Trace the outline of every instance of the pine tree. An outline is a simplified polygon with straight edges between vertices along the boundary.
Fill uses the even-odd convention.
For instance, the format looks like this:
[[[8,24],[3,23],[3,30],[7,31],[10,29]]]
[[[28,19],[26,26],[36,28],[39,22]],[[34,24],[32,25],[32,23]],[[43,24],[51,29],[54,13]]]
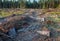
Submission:
[[[0,8],[2,8],[2,0],[0,0]]]
[[[25,8],[25,4],[26,0],[18,0],[20,5],[20,8]]]

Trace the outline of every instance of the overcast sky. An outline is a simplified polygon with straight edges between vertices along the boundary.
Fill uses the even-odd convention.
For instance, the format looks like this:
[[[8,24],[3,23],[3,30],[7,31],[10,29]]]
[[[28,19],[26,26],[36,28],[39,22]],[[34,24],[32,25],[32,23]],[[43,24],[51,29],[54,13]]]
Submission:
[[[31,0],[29,1],[33,2],[33,0]],[[37,1],[39,0],[35,0]],[[27,1],[28,1],[28,0],[27,0]]]
[[[33,2],[33,0],[31,0],[29,1]],[[19,1],[17,0],[16,0],[14,1]],[[36,0],[34,1],[39,1],[37,0]],[[12,0],[8,0],[10,1]],[[2,0],[2,1],[3,1],[4,0]],[[27,0],[27,1],[28,1],[29,0]]]

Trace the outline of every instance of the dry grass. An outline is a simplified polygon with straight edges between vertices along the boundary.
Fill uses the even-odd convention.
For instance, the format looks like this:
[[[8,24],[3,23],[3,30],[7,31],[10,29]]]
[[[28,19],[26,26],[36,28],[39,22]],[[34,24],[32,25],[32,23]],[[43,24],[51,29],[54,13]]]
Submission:
[[[0,17],[6,17],[11,15],[14,14],[18,15],[19,14],[23,14],[24,12],[24,10],[17,10],[11,9],[13,10],[0,10]]]

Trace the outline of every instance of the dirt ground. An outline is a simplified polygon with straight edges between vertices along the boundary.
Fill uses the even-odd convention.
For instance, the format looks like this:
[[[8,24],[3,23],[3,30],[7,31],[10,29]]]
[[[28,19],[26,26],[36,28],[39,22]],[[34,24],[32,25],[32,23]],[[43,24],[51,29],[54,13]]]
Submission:
[[[28,9],[28,10],[26,10],[25,14],[23,14],[19,16],[24,16],[28,18],[26,20],[29,23],[29,26],[27,26],[26,28],[25,27],[18,30],[16,37],[14,38],[14,41],[60,41],[60,35],[59,35],[60,31],[58,32],[56,30],[51,27],[49,27],[48,30],[50,30],[51,31],[51,33],[49,37],[48,36],[45,36],[38,33],[36,32],[42,30],[44,26],[45,26],[46,24],[45,24],[45,20],[44,21],[41,21],[38,19],[37,18],[45,18],[46,19],[48,16],[52,16],[50,14],[46,14],[47,11],[46,12],[43,10],[43,13],[42,10],[38,10],[36,9],[36,10],[32,9],[31,10]],[[58,36],[56,37],[56,35]],[[29,17],[31,17],[29,18]],[[30,19],[30,18],[32,18]],[[8,18],[9,19],[9,18]],[[57,35],[58,34],[58,35]]]

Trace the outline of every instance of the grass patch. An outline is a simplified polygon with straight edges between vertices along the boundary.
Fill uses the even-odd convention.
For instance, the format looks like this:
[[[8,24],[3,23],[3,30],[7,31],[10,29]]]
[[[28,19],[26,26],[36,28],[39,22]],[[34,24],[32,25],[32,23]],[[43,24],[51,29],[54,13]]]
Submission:
[[[51,20],[55,22],[60,22],[60,17],[55,17],[57,18],[51,17],[46,18],[49,20]]]
[[[53,15],[60,14],[60,12],[48,12],[48,13]]]
[[[7,11],[1,10],[0,13],[0,17],[6,17],[11,15],[14,14],[18,15],[19,14],[24,14],[24,11]]]
[[[59,27],[58,22],[60,22],[60,17],[55,18],[51,17],[46,18],[49,20],[51,20],[55,23],[53,25],[51,24],[46,24],[46,27],[50,28],[48,27],[50,27],[54,29],[55,28],[56,29],[60,29],[60,25]]]

